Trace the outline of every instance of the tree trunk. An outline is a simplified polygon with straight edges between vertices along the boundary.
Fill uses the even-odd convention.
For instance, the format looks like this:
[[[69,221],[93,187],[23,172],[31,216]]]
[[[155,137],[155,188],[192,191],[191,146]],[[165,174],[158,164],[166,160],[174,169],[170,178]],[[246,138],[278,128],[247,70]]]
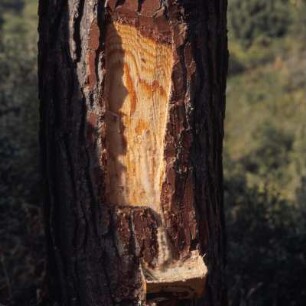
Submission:
[[[48,250],[48,274],[50,297],[60,305],[200,305],[219,306],[227,305],[224,278],[225,265],[222,171],[222,147],[225,104],[225,84],[227,68],[226,0],[163,1],[159,0],[40,0],[39,13],[39,85],[41,105],[41,136],[42,160],[45,183],[45,219]]]

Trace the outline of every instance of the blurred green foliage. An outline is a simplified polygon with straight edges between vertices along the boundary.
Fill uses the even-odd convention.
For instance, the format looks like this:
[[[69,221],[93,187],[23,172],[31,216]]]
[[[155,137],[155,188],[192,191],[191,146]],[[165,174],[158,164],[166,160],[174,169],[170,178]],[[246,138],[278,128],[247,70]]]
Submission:
[[[37,71],[37,0],[1,0],[0,5],[0,215],[0,303],[14,305],[29,305],[30,300],[35,299],[43,263],[43,240],[40,222],[40,184],[38,142],[38,120]]]
[[[245,176],[237,174],[227,177],[225,188],[225,199],[227,206],[226,215],[228,234],[228,278],[230,305],[304,305],[306,298],[305,280],[306,264],[305,260],[306,244],[306,235],[304,221],[299,209],[289,201],[281,198],[277,195],[265,190],[260,191],[256,188],[248,188]],[[231,164],[232,168],[236,166]]]
[[[306,45],[302,38],[306,39],[306,2],[297,0],[287,1],[229,0],[230,57],[229,74],[227,90],[227,106],[225,126],[224,164],[225,190],[225,202],[228,242],[228,272],[229,300],[231,306],[257,305],[305,305],[306,297],[306,123]],[[268,9],[273,4],[274,10]]]
[[[5,23],[1,26],[0,55],[0,109],[1,127],[0,138],[1,142],[0,155],[0,165],[2,182],[6,182],[6,184],[1,184],[1,194],[8,194],[20,197],[26,201],[32,202],[37,197],[33,189],[36,186],[29,186],[30,183],[36,184],[37,179],[28,179],[32,177],[37,177],[38,155],[37,135],[38,125],[37,69],[36,60],[37,49],[36,26],[37,28],[36,8],[35,1],[28,1],[22,12],[17,14],[15,10],[8,10],[3,16]],[[25,181],[29,181],[26,187],[24,185]],[[1,200],[5,201],[6,197],[4,195]]]
[[[289,0],[250,0],[246,1],[238,0],[229,0],[229,20],[232,32],[235,38],[246,47],[251,45],[255,39],[259,39],[264,40],[284,36],[288,30],[290,23],[290,14],[288,14],[288,4]]]
[[[13,11],[16,14],[20,13],[22,11],[24,4],[23,0],[1,0],[0,5],[0,28],[3,24],[4,20],[3,16],[5,12],[9,11]]]

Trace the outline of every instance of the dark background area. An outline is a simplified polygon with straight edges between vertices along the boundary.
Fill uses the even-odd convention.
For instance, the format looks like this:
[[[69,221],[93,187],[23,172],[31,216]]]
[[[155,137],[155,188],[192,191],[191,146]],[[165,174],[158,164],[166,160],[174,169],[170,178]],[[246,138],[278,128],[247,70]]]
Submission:
[[[230,306],[257,305],[306,305],[306,89],[306,2],[299,0],[229,0],[229,10],[228,14],[229,32],[230,65],[227,92],[227,106],[225,128],[224,170],[225,206],[227,229],[228,253],[227,273]],[[44,265],[44,249],[43,228],[41,222],[41,191],[39,165],[39,146],[38,142],[39,108],[37,86],[37,0],[1,0],[0,5],[0,303],[7,305],[37,305],[41,294]]]
[[[43,232],[40,219],[41,209],[41,193],[39,163],[38,128],[39,122],[39,107],[37,89],[37,1],[9,0],[0,0],[0,303],[7,305],[35,305],[41,284],[44,262],[44,247]]]

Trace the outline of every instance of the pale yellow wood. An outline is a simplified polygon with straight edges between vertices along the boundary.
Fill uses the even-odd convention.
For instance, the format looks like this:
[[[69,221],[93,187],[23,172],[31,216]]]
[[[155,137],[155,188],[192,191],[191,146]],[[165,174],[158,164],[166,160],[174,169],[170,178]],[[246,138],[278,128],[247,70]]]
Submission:
[[[171,73],[173,64],[172,51],[169,45],[157,43],[153,40],[143,36],[135,27],[114,22],[108,26],[106,42],[106,72],[107,120],[107,146],[108,157],[106,190],[107,194],[107,200],[114,205],[125,205],[148,206],[156,211],[160,211],[160,202],[161,186],[164,176],[164,141],[171,83]]]

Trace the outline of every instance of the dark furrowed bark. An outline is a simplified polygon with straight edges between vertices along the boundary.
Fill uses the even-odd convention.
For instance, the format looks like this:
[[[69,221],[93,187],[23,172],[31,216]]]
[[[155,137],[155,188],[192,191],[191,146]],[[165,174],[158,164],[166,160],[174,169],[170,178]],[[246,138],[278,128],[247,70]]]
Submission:
[[[142,305],[155,303],[147,301],[141,262],[151,264],[158,259],[159,247],[157,230],[163,223],[174,260],[184,260],[191,251],[198,250],[208,267],[208,280],[204,297],[195,301],[182,301],[175,298],[155,300],[156,305],[226,305],[226,293],[224,279],[224,267],[225,263],[222,177],[222,155],[223,123],[225,107],[225,84],[227,68],[226,1],[221,0],[207,1],[159,1],[155,0],[135,1],[64,0],[60,1],[40,1],[39,10],[40,19],[39,30],[39,86],[41,105],[41,129],[40,133],[43,171],[45,180],[45,219],[48,250],[48,277],[51,298],[61,305]],[[125,39],[120,32],[120,25],[134,27],[138,34],[161,46],[161,50],[171,50],[172,63],[170,81],[171,86],[164,142],[165,177],[161,185],[160,209],[159,214],[146,205],[139,206],[115,205],[107,197],[108,149],[107,122],[109,99],[106,93],[109,82],[107,78],[111,71],[107,71],[107,49],[110,44],[106,39],[113,23],[115,30],[111,33],[124,52]],[[161,84],[153,83],[151,90],[162,91]],[[125,74],[128,68],[122,68],[121,74]]]

